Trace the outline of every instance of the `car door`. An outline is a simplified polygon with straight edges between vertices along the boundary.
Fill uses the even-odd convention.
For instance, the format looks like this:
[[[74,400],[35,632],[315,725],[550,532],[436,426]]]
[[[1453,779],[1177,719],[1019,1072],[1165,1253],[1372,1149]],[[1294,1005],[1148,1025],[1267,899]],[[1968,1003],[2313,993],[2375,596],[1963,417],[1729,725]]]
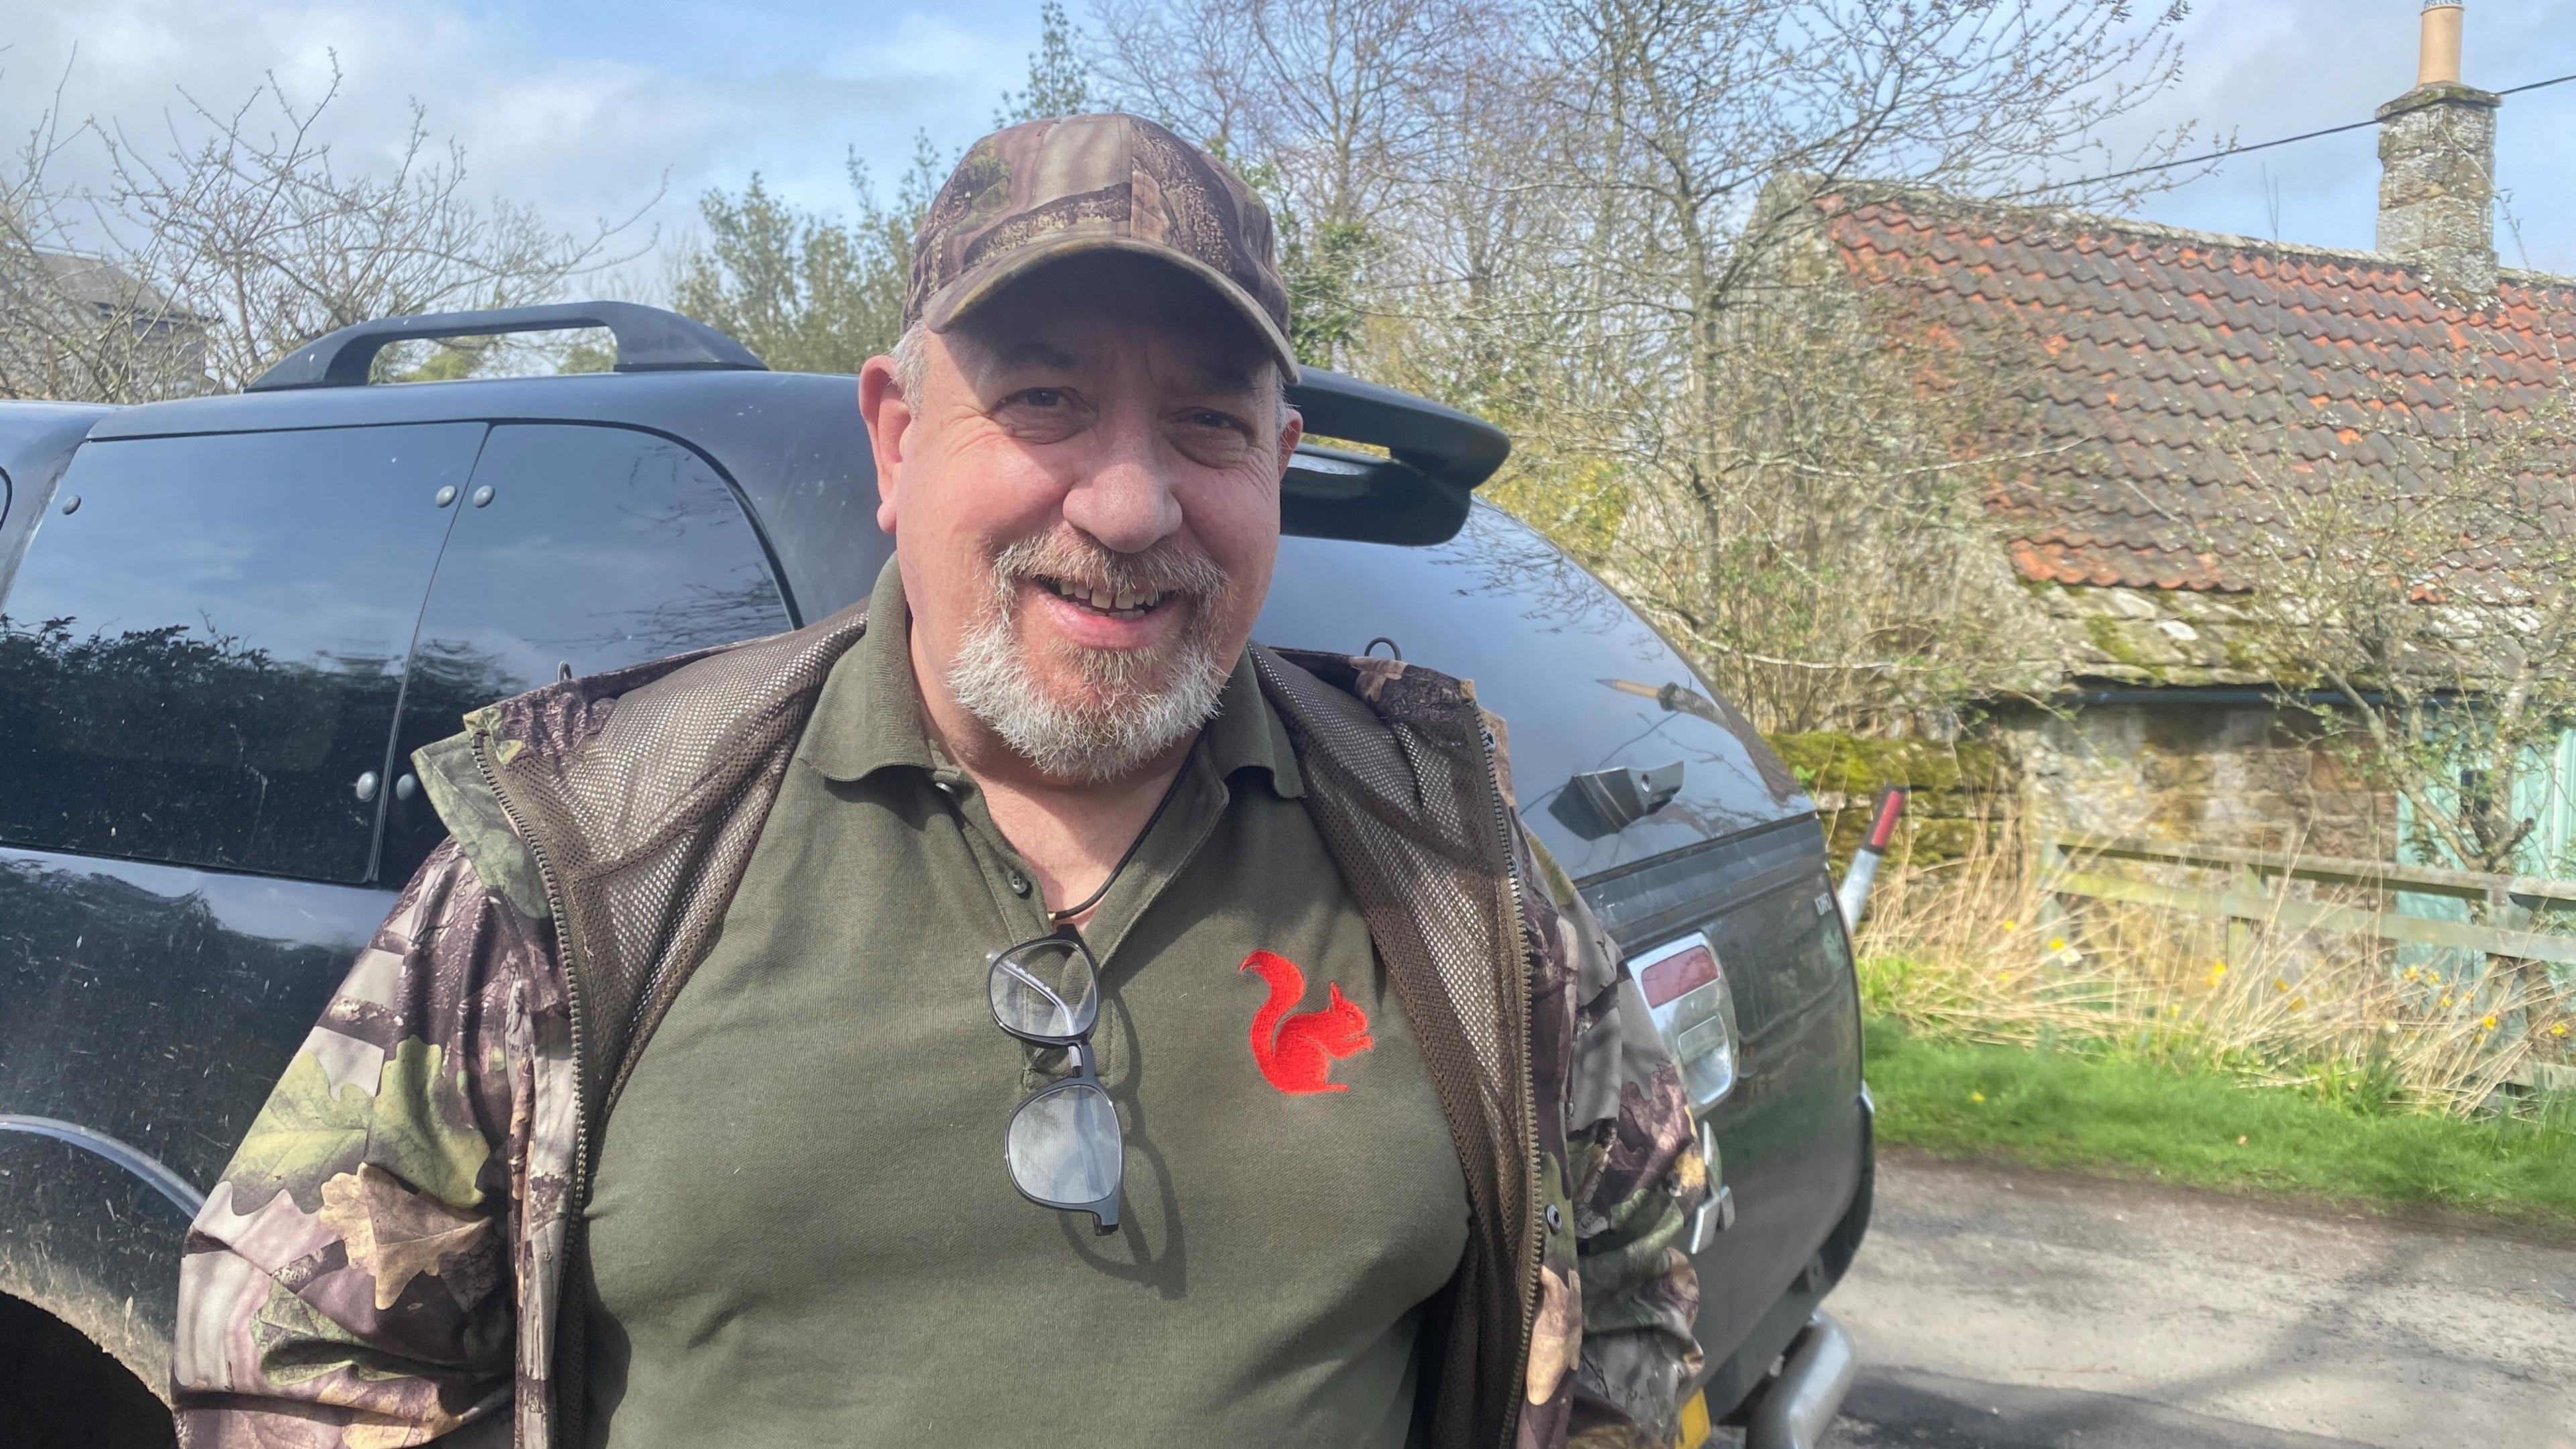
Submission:
[[[446,833],[409,771],[410,752],[459,730],[464,712],[571,674],[586,675],[793,627],[767,551],[731,482],[699,453],[665,436],[628,427],[567,423],[500,423],[491,429],[422,612],[403,703],[382,867],[388,881],[407,876]]]
[[[373,875],[378,820],[404,660],[452,512],[487,429],[470,423],[109,440],[82,445],[52,492],[0,606],[0,1115],[0,1238],[0,1289],[76,1323],[152,1381],[175,1297],[178,1242],[194,1197],[212,1182],[336,982],[390,903]]]

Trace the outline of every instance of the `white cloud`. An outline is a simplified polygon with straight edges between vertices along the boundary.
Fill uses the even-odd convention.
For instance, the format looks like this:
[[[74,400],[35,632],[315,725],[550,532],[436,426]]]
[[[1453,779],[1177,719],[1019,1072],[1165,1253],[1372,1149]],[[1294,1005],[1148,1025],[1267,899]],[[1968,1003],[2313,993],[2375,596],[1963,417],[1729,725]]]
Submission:
[[[912,0],[909,10],[754,0],[718,7],[673,0],[554,0],[535,8],[451,0],[0,0],[0,135],[23,134],[70,64],[63,104],[75,116],[116,117],[139,140],[156,136],[182,87],[210,105],[229,108],[271,72],[299,99],[318,97],[336,59],[344,80],[329,132],[344,158],[382,165],[402,137],[412,99],[426,106],[432,134],[464,143],[474,188],[535,205],[567,228],[630,213],[668,183],[648,221],[685,227],[704,188],[737,185],[756,168],[792,200],[828,207],[844,200],[843,153],[854,144],[886,176],[906,162],[916,127],[947,152],[986,128],[1000,92],[1020,83],[1034,35],[1036,0]],[[2412,84],[2418,0],[2238,0],[2199,7],[2185,23],[2185,78],[2119,131],[2130,139],[2189,118],[2248,142],[2362,118]],[[2218,174],[2147,202],[2145,214],[2179,224],[2258,234],[2271,230],[2266,186],[2277,189],[2283,238],[2352,248],[2371,245],[2378,166],[2370,128],[2233,160]],[[2508,99],[2500,121],[2499,184],[2512,194],[2534,265],[2576,273],[2576,84]],[[2478,0],[2468,13],[2467,69],[2472,82],[2497,87],[2576,70],[2576,31],[2563,0]]]
[[[623,34],[585,50],[524,20],[471,14],[456,0],[191,0],[17,0],[0,23],[0,131],[22,138],[60,82],[67,116],[111,119],[148,150],[166,146],[168,116],[187,129],[180,92],[227,111],[270,75],[299,103],[320,98],[337,66],[342,86],[324,127],[339,157],[380,167],[397,154],[414,100],[426,108],[429,133],[464,146],[473,190],[534,205],[566,228],[632,213],[668,185],[650,220],[685,224],[698,192],[764,171],[791,198],[828,207],[844,199],[843,154],[853,144],[887,171],[907,157],[916,127],[952,148],[984,128],[999,91],[1016,81],[1033,20],[1011,15],[977,27],[974,15],[905,13],[868,27],[864,44],[828,15],[810,17],[817,44],[799,46],[791,33],[764,50],[728,57],[763,67],[758,74],[716,73],[701,65],[691,28],[727,25],[725,10],[686,6],[658,37]]]

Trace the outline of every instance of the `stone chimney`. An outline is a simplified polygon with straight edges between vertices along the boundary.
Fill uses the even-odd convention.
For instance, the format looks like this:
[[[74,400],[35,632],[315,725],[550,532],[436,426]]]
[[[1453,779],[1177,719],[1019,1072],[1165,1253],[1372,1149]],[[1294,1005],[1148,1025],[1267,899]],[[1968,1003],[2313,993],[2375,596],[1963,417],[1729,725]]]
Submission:
[[[2379,155],[2383,165],[2376,236],[2377,249],[2421,269],[2438,288],[2472,305],[2493,295],[2498,270],[2491,221],[2497,95],[2468,86],[2460,80],[2462,5],[2458,0],[2427,0],[2422,11],[2418,84],[2413,89],[2379,108]]]

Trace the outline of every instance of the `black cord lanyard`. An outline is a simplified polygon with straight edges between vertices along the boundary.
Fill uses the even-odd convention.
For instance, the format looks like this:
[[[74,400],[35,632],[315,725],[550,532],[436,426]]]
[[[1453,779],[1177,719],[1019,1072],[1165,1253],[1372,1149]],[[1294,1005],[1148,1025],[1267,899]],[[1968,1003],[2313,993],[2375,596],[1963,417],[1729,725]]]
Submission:
[[[1182,778],[1190,766],[1186,755],[1181,768],[1177,771],[1148,819],[1098,888],[1082,901],[1071,906],[1048,912],[1049,924],[1061,925],[1093,908],[1102,900],[1121,873],[1135,857],[1177,793]]]

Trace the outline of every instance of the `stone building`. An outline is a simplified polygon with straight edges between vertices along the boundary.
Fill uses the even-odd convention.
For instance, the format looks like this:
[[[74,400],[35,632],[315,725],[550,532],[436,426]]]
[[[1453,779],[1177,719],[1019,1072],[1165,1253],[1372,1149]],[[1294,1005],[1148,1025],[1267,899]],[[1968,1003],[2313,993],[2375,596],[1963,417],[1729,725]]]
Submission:
[[[2469,387],[2498,380],[2521,392],[2576,386],[2576,279],[2499,267],[2490,221],[2498,97],[2459,82],[2457,4],[2428,5],[2420,84],[2379,109],[2382,185],[2375,252],[2345,251],[1904,191],[1825,197],[1822,234],[1864,294],[1883,302],[1894,345],[1959,352],[1964,338],[2011,344],[2030,364],[2010,403],[2014,452],[2031,460],[1989,494],[2040,666],[2030,702],[1992,701],[1991,716],[2022,774],[2025,815],[2038,826],[2392,859],[2398,805],[2317,745],[2228,636],[2247,578],[2223,522],[2261,513],[2242,506],[2253,478],[2317,465],[2385,470],[2398,460],[2362,415],[2391,404],[2436,421]],[[2576,845],[2576,814],[2550,789],[2543,840]]]

